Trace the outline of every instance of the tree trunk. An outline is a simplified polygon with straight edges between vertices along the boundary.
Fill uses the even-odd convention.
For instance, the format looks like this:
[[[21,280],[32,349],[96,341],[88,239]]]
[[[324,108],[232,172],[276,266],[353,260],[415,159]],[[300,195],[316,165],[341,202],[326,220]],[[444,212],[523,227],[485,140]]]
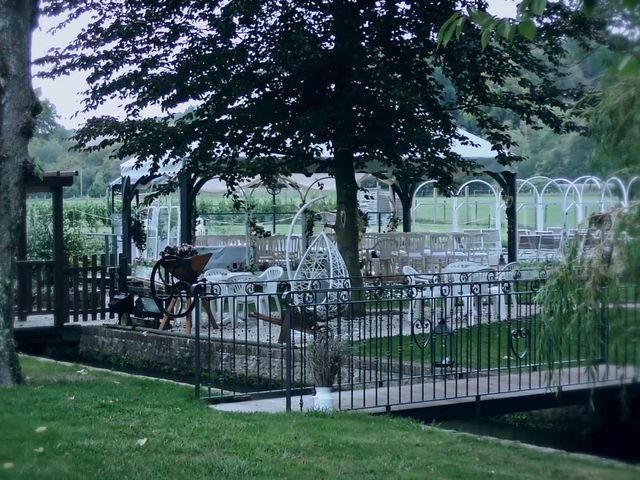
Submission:
[[[0,202],[3,212],[0,219],[0,385],[9,386],[21,381],[21,372],[16,354],[13,334],[14,286],[16,275],[15,261],[20,231],[22,225],[25,194],[24,185],[25,175],[32,170],[32,163],[29,157],[27,147],[34,130],[35,116],[41,109],[32,89],[30,72],[31,54],[31,33],[35,25],[38,5],[37,0],[0,0],[0,171]]]
[[[412,216],[411,212],[413,196],[409,193],[408,195],[403,192],[402,194],[398,195],[402,206],[402,212],[403,232],[411,232],[412,228]]]
[[[412,228],[412,216],[411,211],[414,195],[415,185],[412,183],[408,184],[403,184],[401,189],[397,184],[392,185],[393,191],[400,200],[402,207],[402,216],[403,232],[411,232]]]
[[[336,150],[335,155],[335,173],[337,208],[337,215],[335,227],[338,248],[346,263],[354,287],[362,286],[358,244],[358,221],[357,186],[354,167],[353,152],[346,150]]]

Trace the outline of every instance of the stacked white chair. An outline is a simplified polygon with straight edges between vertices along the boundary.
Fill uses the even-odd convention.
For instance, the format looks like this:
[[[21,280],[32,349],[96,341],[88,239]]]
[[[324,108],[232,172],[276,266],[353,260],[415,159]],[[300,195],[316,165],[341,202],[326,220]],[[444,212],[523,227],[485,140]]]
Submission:
[[[270,267],[257,277],[257,281],[261,283],[262,287],[262,291],[260,295],[258,304],[259,308],[259,314],[264,315],[281,317],[281,307],[277,292],[278,286],[278,281],[282,276],[284,272],[283,268],[279,266]],[[271,309],[270,305],[272,298],[276,307],[275,310]]]

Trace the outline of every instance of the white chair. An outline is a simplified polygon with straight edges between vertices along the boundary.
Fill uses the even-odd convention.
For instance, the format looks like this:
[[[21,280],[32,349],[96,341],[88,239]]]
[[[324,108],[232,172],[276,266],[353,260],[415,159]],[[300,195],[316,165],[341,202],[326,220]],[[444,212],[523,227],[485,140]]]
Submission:
[[[258,308],[258,313],[264,315],[270,316],[275,316],[274,313],[277,312],[277,317],[281,317],[281,307],[277,292],[278,286],[278,281],[282,276],[284,272],[283,268],[279,266],[270,267],[257,277],[257,281],[261,283],[262,287],[262,292],[259,296]],[[274,310],[270,308],[270,304],[273,297],[276,308]]]
[[[380,237],[376,243],[375,248],[380,266],[381,274],[388,275],[395,273],[398,264],[399,254],[399,249],[398,242],[392,238]]]
[[[459,261],[450,264],[441,270],[441,275],[444,281],[450,283],[451,287],[449,297],[452,301],[452,313],[455,313],[459,302],[461,302],[462,312],[468,318],[470,326],[475,324],[475,307],[474,296],[471,291],[471,285],[475,278],[473,275],[485,267],[474,262],[466,261]]]
[[[547,234],[541,234],[539,244],[539,258],[546,260],[554,260],[560,256],[560,250],[561,246],[562,236],[551,233]]]
[[[466,249],[466,234],[459,232],[452,232],[449,234],[451,238],[450,243],[450,248],[449,257],[448,261],[459,261],[468,260],[468,255]]]
[[[228,280],[227,279],[231,272],[229,270],[222,268],[214,268],[204,271],[203,277],[207,283],[218,285],[220,286],[220,294],[223,290],[227,290],[221,285]],[[210,300],[206,306],[209,314],[222,321],[222,315],[223,311],[222,308],[224,300],[221,294],[214,302],[214,307],[211,311],[211,302]],[[203,305],[206,300],[203,300]]]
[[[265,237],[261,238],[254,238],[254,259],[259,263],[273,263],[275,258],[273,248],[272,241],[271,237]]]
[[[286,257],[286,236],[282,235],[274,235],[270,237],[269,236],[271,252],[273,256],[273,260],[275,264],[280,265],[284,265]]]
[[[420,312],[419,319],[424,319],[424,301],[431,301],[431,316],[432,320],[437,320],[438,316],[436,308],[436,302],[442,299],[440,286],[432,282],[428,276],[422,276],[412,267],[407,265],[402,268],[402,272],[406,277],[407,283],[411,289],[411,305],[409,317],[412,322],[416,316],[416,312]],[[435,321],[431,323],[435,326]]]
[[[414,267],[419,264],[423,270],[426,270],[426,259],[425,254],[426,242],[427,236],[423,233],[406,233],[405,235],[404,248],[407,261],[407,265]]]
[[[498,281],[497,285],[491,286],[489,290],[490,299],[498,298],[498,317],[501,321],[509,318],[511,313],[509,307],[516,307],[515,281],[521,277],[520,266],[520,262],[511,262],[506,265],[499,273],[497,277]],[[509,296],[509,302],[506,301]]]
[[[532,260],[537,260],[539,256],[540,244],[540,240],[541,236],[533,234],[520,234],[518,238],[518,258],[525,260],[525,259]]]
[[[451,235],[447,233],[429,233],[429,248],[430,252],[428,269],[433,273],[447,263],[452,254],[451,239]]]
[[[488,265],[488,251],[485,245],[484,239],[486,235],[480,232],[474,232],[472,233],[465,233],[464,238],[464,250],[466,254],[466,259],[484,265]]]
[[[247,319],[249,306],[252,305],[258,310],[258,296],[254,293],[254,289],[257,282],[257,277],[252,274],[238,274],[229,277],[226,283],[221,284],[221,295],[220,314],[224,322],[223,310],[222,308],[225,301],[227,302],[229,314],[231,314],[234,323],[240,319],[240,313],[242,309],[243,319]]]

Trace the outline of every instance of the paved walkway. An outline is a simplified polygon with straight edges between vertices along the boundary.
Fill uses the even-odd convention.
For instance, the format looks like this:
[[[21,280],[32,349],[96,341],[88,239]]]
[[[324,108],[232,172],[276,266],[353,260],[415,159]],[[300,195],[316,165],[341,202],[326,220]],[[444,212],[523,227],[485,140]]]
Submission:
[[[278,398],[260,399],[226,403],[214,404],[209,407],[220,411],[230,412],[247,413],[281,413],[286,412],[286,400],[283,396]],[[303,401],[303,410],[307,411],[312,409],[313,401],[311,395],[306,395],[302,397]],[[299,411],[300,396],[292,397],[292,411]],[[338,391],[333,393],[333,395],[337,406]]]
[[[457,379],[416,381],[407,385],[397,385],[337,392],[333,392],[334,402],[342,410],[352,410],[370,413],[379,413],[392,410],[405,410],[452,405],[463,406],[476,403],[478,399],[482,401],[502,399],[523,399],[527,397],[557,392],[557,385],[562,385],[561,390],[565,392],[576,391],[590,391],[593,385],[585,368],[581,367],[564,368],[549,388],[544,374],[537,374],[530,376],[511,374],[492,375]],[[228,403],[215,404],[210,407],[219,411],[250,413],[260,412],[269,413],[286,412],[286,398],[270,398],[268,399],[257,399]],[[637,383],[639,371],[631,367],[602,366],[598,370],[597,387],[618,386],[622,383]],[[301,401],[303,410],[313,409],[312,395],[297,396],[291,397],[292,411],[300,411]]]

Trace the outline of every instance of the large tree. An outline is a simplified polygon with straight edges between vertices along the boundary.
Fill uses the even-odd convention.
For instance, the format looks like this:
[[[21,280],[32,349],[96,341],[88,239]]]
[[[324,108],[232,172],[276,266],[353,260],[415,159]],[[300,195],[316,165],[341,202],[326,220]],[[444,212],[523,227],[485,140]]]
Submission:
[[[30,65],[31,33],[35,25],[38,1],[34,0],[0,0],[0,167],[2,171],[0,178],[0,203],[4,212],[0,216],[0,385],[12,385],[21,379],[19,365],[15,352],[13,333],[14,285],[18,239],[24,206],[24,178],[30,173],[32,166],[26,147],[34,131],[35,119],[40,107],[31,85]]]
[[[287,1],[241,0],[210,1],[96,0],[92,1],[50,0],[48,11],[54,15],[70,9],[70,16],[91,15],[89,25],[70,46],[53,52],[45,62],[50,77],[81,69],[88,72],[87,110],[97,109],[108,97],[122,101],[128,116],[123,120],[102,117],[89,121],[76,135],[81,145],[93,148],[119,144],[115,154],[120,158],[134,155],[160,163],[186,157],[188,169],[230,176],[293,171],[316,167],[336,175],[338,212],[336,227],[338,244],[352,274],[358,275],[356,170],[374,159],[385,164],[387,172],[409,184],[429,175],[446,192],[458,171],[472,167],[449,149],[458,136],[453,113],[461,110],[474,117],[504,162],[512,142],[505,127],[487,108],[512,110],[525,122],[543,122],[558,132],[576,126],[564,122],[563,113],[579,90],[563,90],[557,81],[564,53],[561,37],[589,38],[593,33],[593,24],[560,4],[549,5],[533,44],[519,39],[495,42],[483,49],[480,27],[467,26],[455,48],[436,49],[437,31],[457,7],[473,6],[482,12],[487,6],[484,1],[394,0],[309,0]],[[145,107],[158,104],[167,112],[191,104],[191,113],[175,120],[168,115],[152,119],[142,117]],[[321,145],[329,146],[333,159],[315,166]],[[244,156],[265,161],[242,162]],[[506,88],[514,79],[518,89]]]

